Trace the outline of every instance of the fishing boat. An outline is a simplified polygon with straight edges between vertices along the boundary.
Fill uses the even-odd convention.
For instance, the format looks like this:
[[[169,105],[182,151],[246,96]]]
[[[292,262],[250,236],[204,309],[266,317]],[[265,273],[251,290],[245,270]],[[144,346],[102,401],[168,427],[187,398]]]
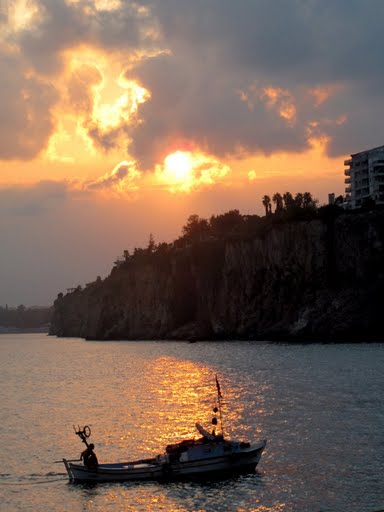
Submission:
[[[154,457],[132,461],[102,464],[91,466],[76,460],[62,459],[68,474],[70,482],[114,482],[156,480],[160,481],[195,480],[206,480],[219,478],[227,476],[254,472],[266,445],[266,440],[251,442],[227,439],[224,437],[222,416],[222,396],[219,382],[216,376],[218,407],[214,407],[213,412],[219,415],[221,430],[220,434],[215,434],[215,429],[210,433],[197,422],[196,427],[201,436],[197,439],[189,439],[167,446],[164,452]],[[88,449],[91,445],[87,443],[92,431],[86,426],[82,428],[74,428],[75,432],[86,445]],[[219,423],[215,415],[212,420],[214,427]]]

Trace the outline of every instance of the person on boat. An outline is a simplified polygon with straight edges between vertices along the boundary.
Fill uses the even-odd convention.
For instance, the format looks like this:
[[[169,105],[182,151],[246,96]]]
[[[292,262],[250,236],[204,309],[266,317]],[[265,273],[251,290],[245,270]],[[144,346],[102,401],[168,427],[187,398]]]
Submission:
[[[96,455],[94,451],[94,443],[90,443],[85,450],[81,453],[80,460],[83,460],[84,465],[88,467],[90,469],[94,469],[98,467],[98,460]]]

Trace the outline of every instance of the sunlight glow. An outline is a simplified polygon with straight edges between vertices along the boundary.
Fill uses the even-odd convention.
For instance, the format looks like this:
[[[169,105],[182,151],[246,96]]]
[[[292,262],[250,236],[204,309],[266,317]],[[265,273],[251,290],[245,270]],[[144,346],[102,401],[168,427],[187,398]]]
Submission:
[[[278,113],[282,119],[284,119],[290,126],[294,123],[296,116],[296,108],[293,97],[289,91],[285,89],[281,88],[275,88],[271,86],[268,86],[263,89],[261,94],[260,99],[265,102],[268,108],[277,110]]]
[[[55,83],[60,99],[54,109],[56,125],[44,154],[45,160],[71,164],[71,155],[76,153],[76,161],[86,161],[88,157],[95,158],[101,149],[108,151],[109,159],[108,165],[121,157],[121,148],[126,148],[127,138],[126,129],[128,125],[139,122],[139,106],[150,98],[150,92],[135,81],[125,78],[126,68],[122,65],[119,54],[112,58],[102,51],[85,45],[80,45],[74,49],[67,50],[63,55],[67,64]]]
[[[112,171],[105,174],[97,179],[86,184],[86,189],[91,190],[104,192],[108,198],[115,193],[119,195],[138,190],[138,185],[137,183],[140,178],[140,174],[136,167],[135,161],[128,161],[124,160],[117,164]]]
[[[97,71],[101,79],[97,82],[90,73],[89,83],[84,82],[84,86],[91,86],[92,92],[92,121],[103,130],[113,129],[129,122],[136,113],[140,105],[148,100],[151,96],[149,91],[133,80],[129,80],[124,77],[124,70],[122,73],[120,64],[111,63],[104,54],[95,52],[92,48],[82,47],[76,53],[68,56],[69,64],[69,69],[72,74],[81,74],[83,69],[94,70],[94,75]]]
[[[100,99],[95,103],[93,116],[95,121],[104,129],[117,127],[123,122],[129,120],[133,114],[137,111],[139,104],[143,103],[150,97],[149,93],[145,88],[141,87],[134,81],[127,81],[123,82],[119,81],[120,88],[124,83],[125,92],[119,96],[111,103],[102,103]]]
[[[238,91],[241,101],[245,102],[250,110],[253,111],[257,103],[261,102],[264,103],[267,109],[275,111],[290,127],[296,122],[297,109],[295,103],[295,99],[292,93],[288,89],[284,89],[280,87],[274,87],[271,85],[262,86],[257,82],[253,82],[247,89]]]
[[[320,106],[327,101],[334,95],[342,89],[341,85],[335,84],[331,84],[329,85],[316,87],[308,89],[308,93],[314,100],[314,104],[316,108]]]
[[[170,181],[176,184],[183,184],[189,186],[193,179],[193,162],[191,154],[186,152],[178,151],[174,153],[167,156],[164,161],[164,177]]]
[[[160,183],[165,186],[171,192],[189,192],[197,188],[204,186],[212,185],[230,172],[229,166],[223,164],[211,156],[198,152],[183,151],[179,150],[167,156],[164,160],[163,165],[156,166],[155,175]]]
[[[36,21],[40,13],[39,6],[36,1],[32,0],[17,0],[9,4],[8,11],[8,24],[10,29],[16,31],[22,30],[26,28]]]

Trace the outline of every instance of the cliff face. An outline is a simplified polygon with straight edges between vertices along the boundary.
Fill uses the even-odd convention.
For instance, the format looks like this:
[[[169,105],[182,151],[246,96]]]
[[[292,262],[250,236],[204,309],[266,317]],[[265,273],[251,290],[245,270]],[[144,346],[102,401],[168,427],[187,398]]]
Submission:
[[[384,212],[372,212],[364,214],[343,214],[326,222],[318,220],[282,224],[270,229],[263,236],[229,241],[211,240],[190,245],[181,249],[173,247],[147,254],[141,258],[133,258],[114,269],[104,281],[92,283],[83,290],[70,293],[56,299],[50,333],[60,336],[76,336],[94,339],[247,339],[314,340],[332,341],[381,339],[382,290],[384,282]]]

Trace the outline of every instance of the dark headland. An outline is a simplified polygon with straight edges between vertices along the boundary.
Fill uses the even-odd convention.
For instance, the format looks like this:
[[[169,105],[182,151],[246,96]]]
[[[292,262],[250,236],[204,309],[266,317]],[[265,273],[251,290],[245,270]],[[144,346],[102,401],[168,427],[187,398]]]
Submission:
[[[48,332],[52,313],[52,307],[37,306],[27,307],[21,304],[17,307],[0,306],[0,334],[21,333]]]
[[[126,339],[157,339],[210,340],[231,339],[340,342],[345,341],[383,341],[384,281],[384,211],[377,209],[346,211],[335,205],[316,208],[315,204],[304,206],[268,213],[265,217],[240,215],[237,210],[213,217],[209,221],[192,215],[183,229],[183,235],[173,243],[156,245],[151,236],[147,249],[136,249],[132,255],[125,251],[121,261],[117,261],[109,276],[59,295],[54,305],[50,334],[101,340]]]

